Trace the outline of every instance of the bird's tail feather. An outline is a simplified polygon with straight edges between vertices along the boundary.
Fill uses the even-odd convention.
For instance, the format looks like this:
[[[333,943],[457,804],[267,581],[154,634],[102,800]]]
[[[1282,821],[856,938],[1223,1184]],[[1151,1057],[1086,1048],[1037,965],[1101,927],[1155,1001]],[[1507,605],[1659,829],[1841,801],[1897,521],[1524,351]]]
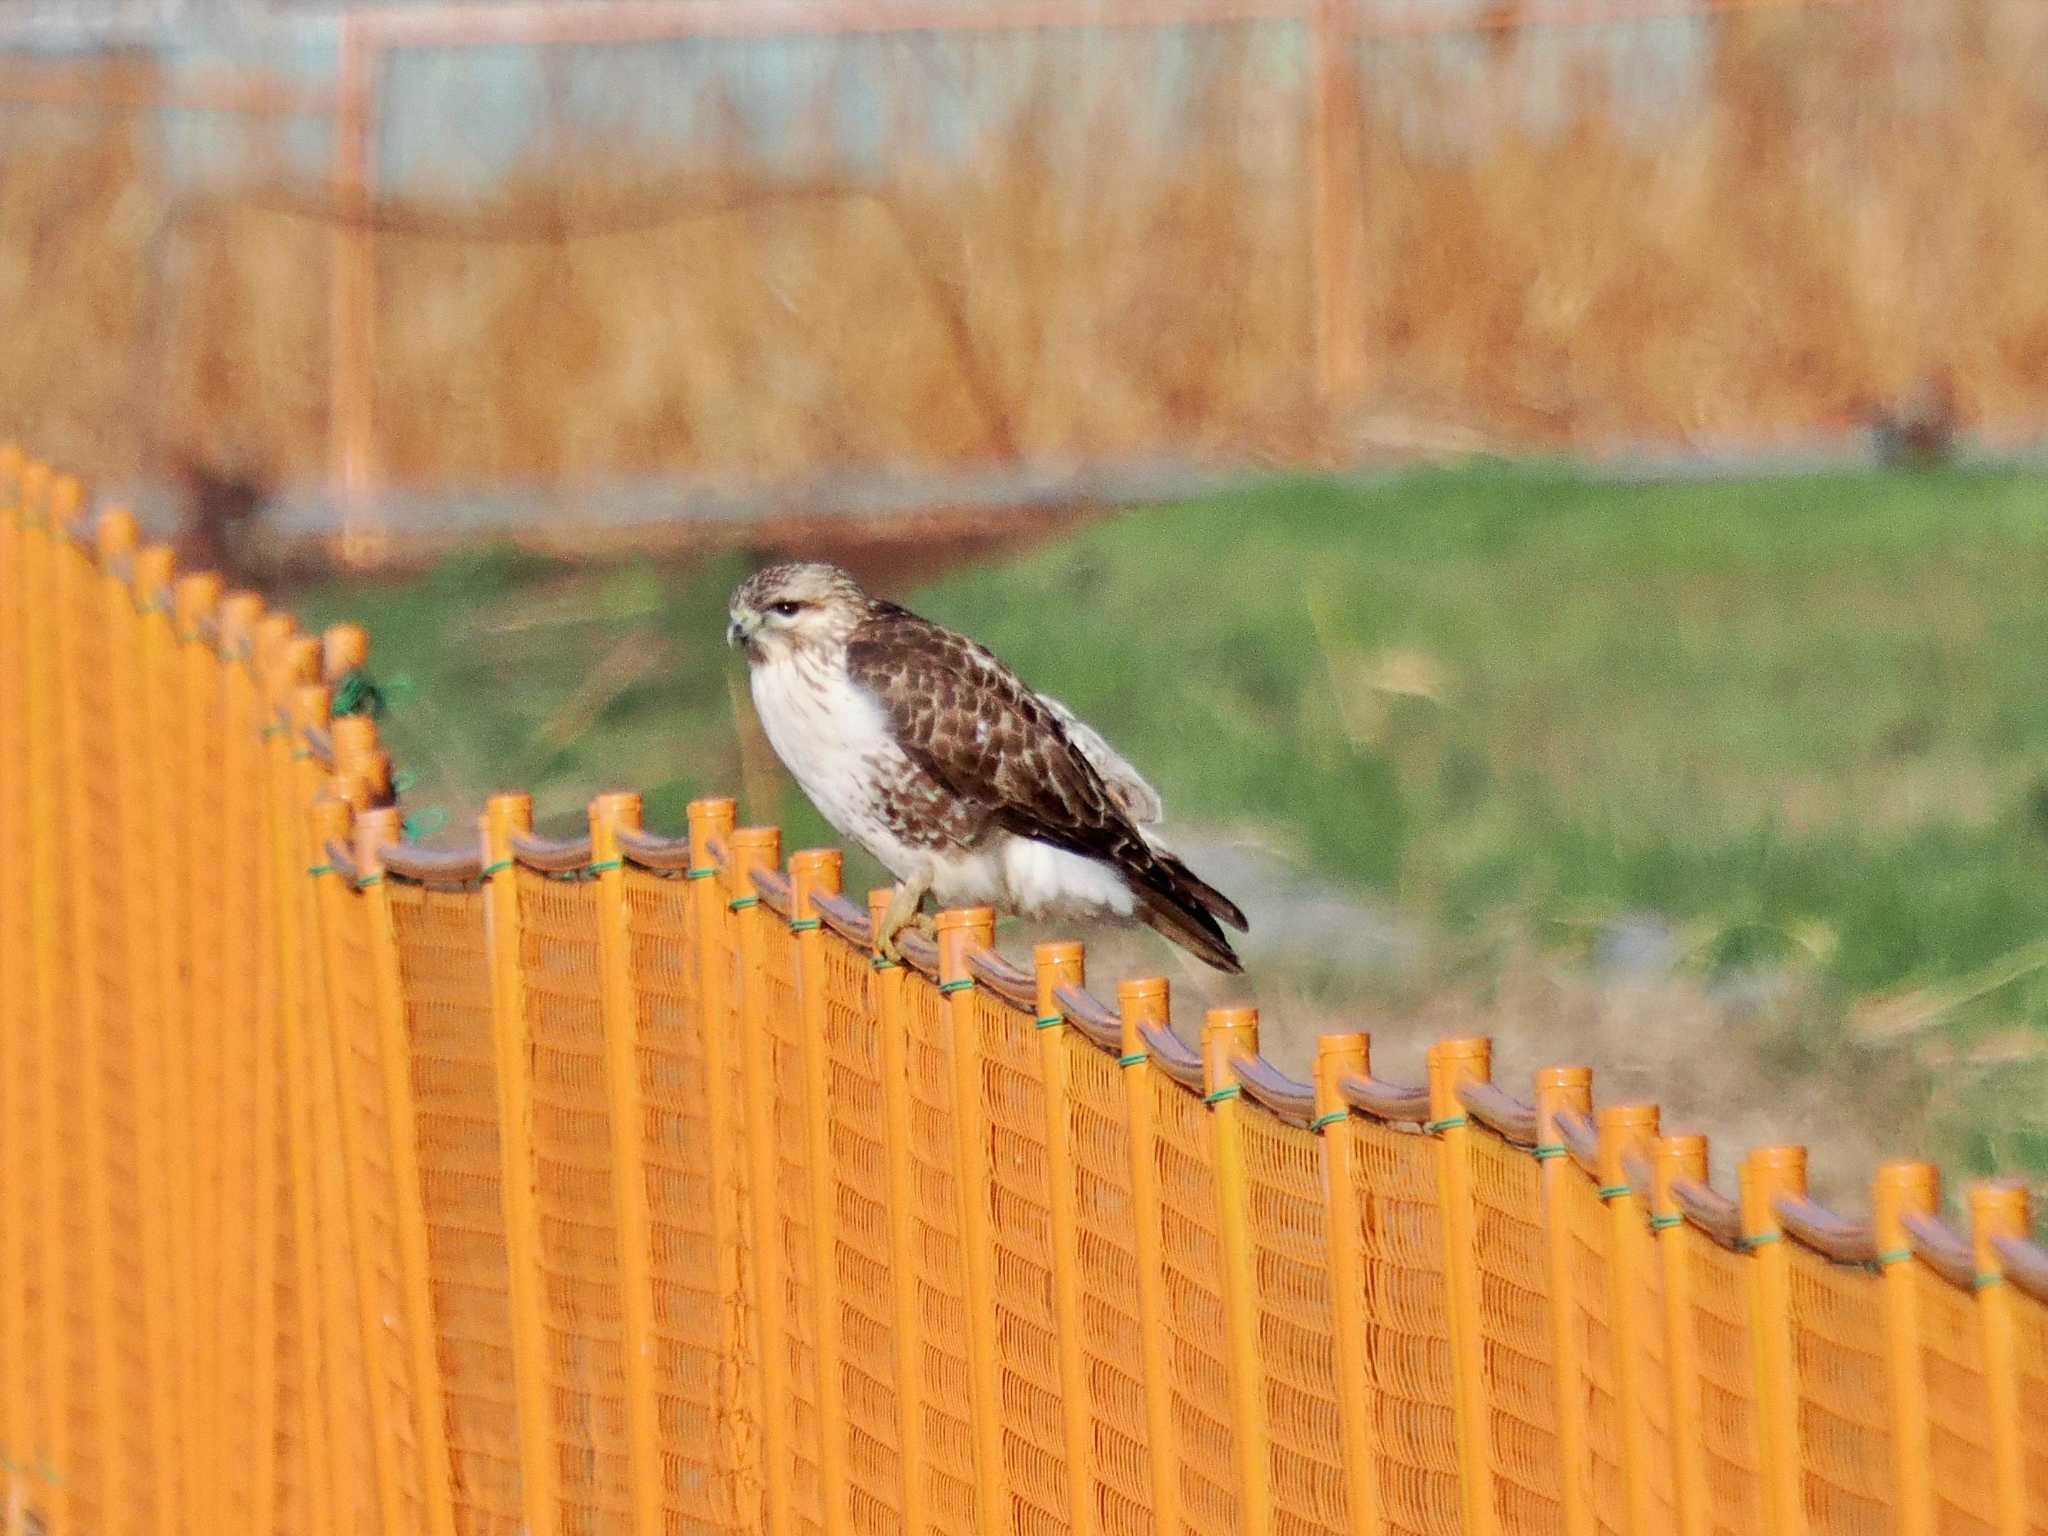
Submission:
[[[1242,974],[1244,967],[1220,927],[1206,911],[1199,907],[1183,906],[1165,893],[1141,885],[1138,892],[1140,903],[1138,917],[1149,926],[1216,969],[1231,974]]]
[[[1242,911],[1219,891],[1195,875],[1191,869],[1174,854],[1155,847],[1153,851],[1159,863],[1164,866],[1179,891],[1192,900],[1221,923],[1227,924],[1241,932],[1248,932],[1248,923]]]
[[[1152,848],[1130,882],[1141,904],[1140,919],[1217,969],[1239,975],[1244,967],[1223,931],[1220,920],[1230,922],[1242,932],[1248,929],[1242,913],[1233,903],[1193,874],[1176,856]]]

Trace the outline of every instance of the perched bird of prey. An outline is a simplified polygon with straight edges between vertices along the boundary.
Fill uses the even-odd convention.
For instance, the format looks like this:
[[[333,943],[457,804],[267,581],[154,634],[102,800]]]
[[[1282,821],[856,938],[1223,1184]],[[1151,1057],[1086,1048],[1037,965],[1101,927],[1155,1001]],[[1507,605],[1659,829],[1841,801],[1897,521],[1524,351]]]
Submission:
[[[817,808],[839,832],[867,849],[899,882],[876,943],[893,958],[897,933],[914,922],[927,892],[944,906],[991,905],[1013,913],[1143,921],[1219,970],[1243,970],[1221,924],[1247,929],[1243,913],[1159,843],[1151,831],[1164,815],[1159,794],[1093,730],[1057,701],[1036,692],[989,651],[966,637],[865,593],[849,574],[826,563],[770,565],[739,586],[730,600],[728,639],[747,655],[754,704],[771,745]]]

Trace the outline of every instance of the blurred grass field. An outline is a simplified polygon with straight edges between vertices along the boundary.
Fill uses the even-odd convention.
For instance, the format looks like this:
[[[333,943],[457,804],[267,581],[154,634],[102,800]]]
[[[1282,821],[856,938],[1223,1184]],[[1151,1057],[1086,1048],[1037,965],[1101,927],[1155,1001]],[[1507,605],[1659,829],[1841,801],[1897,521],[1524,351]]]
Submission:
[[[1402,964],[1360,974],[1259,977],[1263,1000],[1318,1016],[1479,1021],[1518,1064],[1569,1053],[1628,1055],[1647,1088],[1737,1119],[1749,1094],[1781,1135],[1808,1130],[1793,1099],[1752,1074],[1826,1084],[1815,1120],[1863,1149],[1939,1155],[1952,1166],[2048,1171],[2048,478],[1960,471],[1673,487],[1591,483],[1561,470],[1481,468],[1421,473],[1373,486],[1297,480],[1242,498],[1127,512],[893,595],[973,633],[1102,728],[1163,789],[1174,828],[1255,838],[1293,868],[1386,903],[1423,936]],[[371,629],[380,676],[407,675],[385,723],[396,757],[419,774],[408,801],[447,806],[459,828],[491,789],[530,788],[545,823],[566,831],[598,788],[641,786],[652,824],[673,828],[692,794],[741,791],[743,816],[783,824],[790,847],[835,840],[774,766],[744,704],[743,667],[722,643],[723,599],[751,557],[571,568],[503,548],[467,553],[402,582],[332,582],[293,597],[309,623],[350,616]],[[1617,943],[1649,925],[1654,959],[1607,986]]]

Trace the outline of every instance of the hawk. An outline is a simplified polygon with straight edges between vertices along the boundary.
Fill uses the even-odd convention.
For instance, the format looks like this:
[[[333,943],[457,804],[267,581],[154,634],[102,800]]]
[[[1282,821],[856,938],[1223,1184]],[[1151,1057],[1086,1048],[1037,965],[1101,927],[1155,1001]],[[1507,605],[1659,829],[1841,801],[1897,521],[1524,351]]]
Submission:
[[[728,638],[748,658],[752,699],[771,746],[825,819],[875,857],[899,882],[875,942],[885,955],[896,959],[895,937],[914,922],[927,892],[944,906],[986,905],[1021,914],[1144,922],[1221,971],[1243,970],[1221,925],[1247,930],[1243,912],[1159,843],[1151,830],[1164,816],[1160,796],[1101,736],[1057,701],[1035,691],[987,649],[966,637],[865,592],[846,572],[827,563],[770,565],[740,585],[730,599]]]

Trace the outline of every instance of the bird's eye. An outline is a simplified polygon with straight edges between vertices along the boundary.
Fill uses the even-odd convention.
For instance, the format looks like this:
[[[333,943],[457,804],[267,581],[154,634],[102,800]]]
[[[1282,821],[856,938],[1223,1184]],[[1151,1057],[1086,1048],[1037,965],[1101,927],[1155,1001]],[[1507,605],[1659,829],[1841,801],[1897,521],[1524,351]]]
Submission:
[[[786,618],[794,617],[800,612],[803,605],[797,601],[783,600],[771,604],[769,611],[778,616]]]

